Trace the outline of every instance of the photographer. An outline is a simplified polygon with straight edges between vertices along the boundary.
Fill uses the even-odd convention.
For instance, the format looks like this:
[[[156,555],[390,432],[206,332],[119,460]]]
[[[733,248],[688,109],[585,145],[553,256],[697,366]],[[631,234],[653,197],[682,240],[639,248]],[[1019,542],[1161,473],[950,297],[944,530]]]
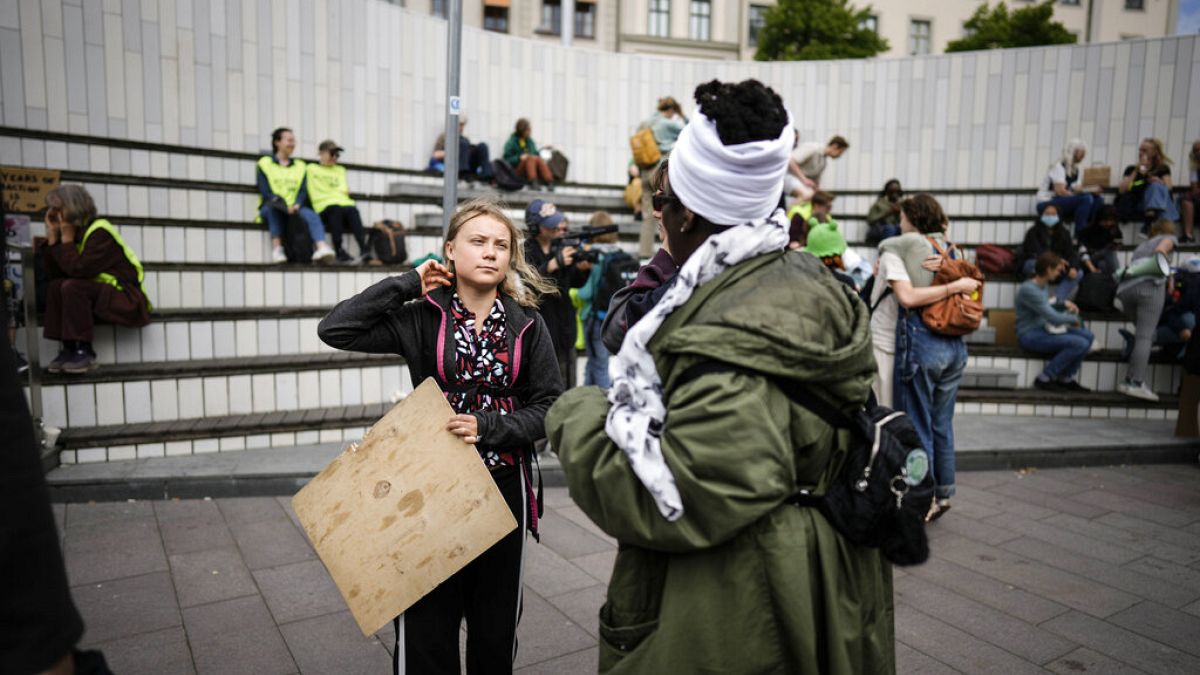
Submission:
[[[555,239],[559,239],[566,231],[565,216],[551,203],[539,199],[530,203],[526,211],[525,220],[528,235],[525,244],[526,259],[544,278],[553,281],[558,291],[557,295],[548,294],[539,299],[540,312],[548,328],[565,385],[568,389],[576,385],[576,311],[569,298],[569,289],[582,287],[587,282],[592,262],[577,259],[581,251],[575,246],[555,246]]]

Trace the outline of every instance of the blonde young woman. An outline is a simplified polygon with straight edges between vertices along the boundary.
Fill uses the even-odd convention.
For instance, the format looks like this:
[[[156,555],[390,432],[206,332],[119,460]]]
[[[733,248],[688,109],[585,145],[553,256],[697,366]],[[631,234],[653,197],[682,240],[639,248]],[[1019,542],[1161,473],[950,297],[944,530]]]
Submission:
[[[467,621],[467,670],[472,673],[510,673],[516,650],[515,634],[521,601],[521,576],[526,528],[536,534],[539,511],[531,485],[530,459],[534,442],[542,438],[544,414],[563,389],[547,327],[536,311],[538,294],[556,291],[526,263],[518,229],[495,203],[476,200],[463,206],[451,221],[443,251],[447,266],[430,260],[407,273],[381,281],[336,306],[318,327],[319,337],[330,346],[351,351],[399,354],[405,358],[414,384],[434,376],[458,415],[448,424],[448,430],[476,448],[521,527],[423,598],[396,620],[395,672],[400,673],[460,673],[458,638],[461,620]]]
[[[1144,138],[1138,149],[1138,163],[1127,167],[1118,187],[1119,193],[1115,204],[1123,220],[1143,219],[1143,233],[1147,233],[1155,221],[1163,219],[1175,222],[1179,221],[1179,214],[1171,194],[1173,186],[1170,166],[1173,162],[1166,154],[1162,140],[1155,138]]]

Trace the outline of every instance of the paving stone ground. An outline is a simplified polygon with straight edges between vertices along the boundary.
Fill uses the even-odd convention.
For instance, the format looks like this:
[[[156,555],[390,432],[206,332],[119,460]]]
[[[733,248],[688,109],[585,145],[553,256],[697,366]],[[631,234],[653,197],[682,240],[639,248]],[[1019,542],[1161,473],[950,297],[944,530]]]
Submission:
[[[896,659],[900,673],[1200,673],[1200,469],[1195,465],[1140,466],[961,473],[953,510],[930,528],[934,557],[924,566],[896,571]],[[114,671],[122,675],[188,673],[390,673],[391,628],[367,640],[361,635],[329,577],[298,526],[286,498],[263,498],[55,505],[74,596],[87,623],[85,645],[103,649]],[[528,675],[596,672],[596,618],[615,553],[615,543],[594,526],[561,489],[549,489],[541,545],[530,543],[517,672]]]

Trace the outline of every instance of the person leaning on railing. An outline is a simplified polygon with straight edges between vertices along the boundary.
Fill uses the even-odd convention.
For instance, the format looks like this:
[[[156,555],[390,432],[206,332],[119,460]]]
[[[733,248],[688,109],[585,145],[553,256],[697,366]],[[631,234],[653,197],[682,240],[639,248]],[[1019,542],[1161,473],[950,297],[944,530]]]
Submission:
[[[143,290],[144,272],[141,262],[109,221],[98,217],[94,200],[82,186],[62,185],[46,195],[46,239],[41,248],[48,277],[43,335],[47,340],[62,341],[62,349],[46,369],[50,372],[84,373],[97,367],[96,356],[92,345],[95,320],[131,327],[141,327],[150,323],[150,303]]]

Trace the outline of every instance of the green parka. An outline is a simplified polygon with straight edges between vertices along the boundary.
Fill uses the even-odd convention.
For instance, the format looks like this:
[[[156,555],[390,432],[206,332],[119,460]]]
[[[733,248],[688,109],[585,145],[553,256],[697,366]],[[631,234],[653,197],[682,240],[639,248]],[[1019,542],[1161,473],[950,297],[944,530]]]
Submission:
[[[577,388],[562,395],[546,416],[548,435],[559,454],[573,500],[620,545],[600,623],[600,673],[821,673],[894,673],[892,568],[878,551],[848,544],[816,510],[786,503],[802,487],[821,494],[844,457],[834,436],[844,435],[789,399],[767,377],[806,381],[831,401],[848,409],[865,401],[875,369],[865,306],[809,253],[767,254],[738,264],[704,285],[668,318],[649,345],[663,383],[667,414],[661,447],[680,491],[685,514],[675,522],[665,520],[619,450],[603,431],[609,406],[599,388]],[[691,365],[707,358],[762,372],[764,376],[730,372],[708,373],[677,388],[673,382]]]

